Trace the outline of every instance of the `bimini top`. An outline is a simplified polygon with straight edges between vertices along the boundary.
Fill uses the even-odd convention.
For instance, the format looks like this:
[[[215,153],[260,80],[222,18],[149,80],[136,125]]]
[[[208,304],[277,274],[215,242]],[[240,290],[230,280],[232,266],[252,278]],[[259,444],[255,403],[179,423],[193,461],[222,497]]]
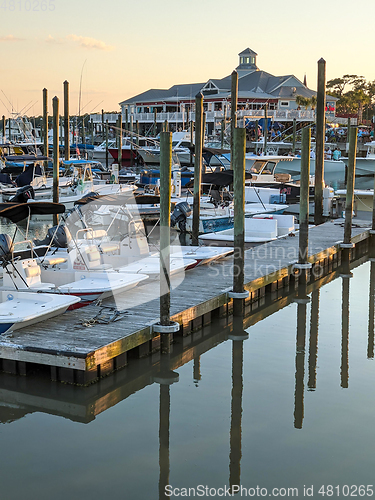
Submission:
[[[132,192],[128,192],[105,195],[100,195],[95,192],[91,192],[79,200],[77,200],[73,205],[85,205],[89,203],[100,206],[102,205],[106,206],[108,205],[123,206],[129,204],[151,204],[160,203],[160,197],[153,195],[136,195]]]
[[[33,201],[29,203],[14,203],[10,202],[6,203],[0,203],[0,216],[8,219],[14,223],[20,222],[21,220],[25,219],[34,214],[41,215],[48,215],[61,214],[65,212],[65,206],[59,203],[45,202],[35,202]]]
[[[6,161],[13,162],[38,161],[52,161],[52,159],[48,157],[40,155],[6,155],[5,157]]]

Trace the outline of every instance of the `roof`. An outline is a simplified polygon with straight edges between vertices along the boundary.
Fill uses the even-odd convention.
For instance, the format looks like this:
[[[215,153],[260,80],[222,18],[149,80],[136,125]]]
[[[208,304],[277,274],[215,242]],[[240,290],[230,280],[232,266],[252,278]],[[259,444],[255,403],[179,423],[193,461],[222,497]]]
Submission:
[[[258,54],[249,48],[246,48],[246,49],[242,51],[242,52],[237,55],[241,56],[245,56],[248,55],[257,56]]]

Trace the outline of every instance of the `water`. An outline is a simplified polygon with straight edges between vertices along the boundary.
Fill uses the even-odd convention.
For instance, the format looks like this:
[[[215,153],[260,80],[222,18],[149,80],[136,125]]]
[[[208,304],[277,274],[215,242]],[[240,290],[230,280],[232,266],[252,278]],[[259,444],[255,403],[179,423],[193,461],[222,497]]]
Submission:
[[[153,380],[160,372],[157,357],[131,361],[129,367],[88,388],[78,388],[50,382],[42,377],[23,378],[0,374],[0,440],[2,451],[0,462],[1,499],[10,500],[26,497],[30,499],[122,498],[136,500],[165,498],[163,488],[167,483],[176,488],[195,488],[199,485],[219,489],[240,483],[244,488],[267,488],[267,497],[273,488],[298,488],[300,498],[304,487],[314,487],[313,498],[322,498],[318,491],[321,485],[370,485],[373,481],[375,394],[375,366],[373,354],[375,263],[366,262],[353,270],[353,278],[337,278],[309,294],[311,301],[305,306],[285,297],[279,301],[282,308],[270,315],[271,305],[248,319],[248,340],[230,340],[229,335],[244,333],[224,324],[223,320],[185,340],[179,338],[171,357],[171,364],[163,357],[162,376],[170,369],[179,374],[179,381],[171,385],[161,385]],[[221,490],[213,490],[202,498],[220,498]],[[334,498],[345,498],[343,491],[334,489]]]

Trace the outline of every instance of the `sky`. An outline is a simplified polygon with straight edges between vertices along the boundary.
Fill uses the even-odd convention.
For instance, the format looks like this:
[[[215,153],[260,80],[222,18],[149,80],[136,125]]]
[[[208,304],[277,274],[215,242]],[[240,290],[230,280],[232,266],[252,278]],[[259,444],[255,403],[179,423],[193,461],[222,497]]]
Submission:
[[[1,55],[0,78],[0,115],[9,116],[12,111],[23,114],[38,115],[42,113],[42,89],[47,88],[51,112],[53,96],[59,97],[61,113],[63,105],[62,97],[64,80],[70,81],[70,114],[81,112],[119,111],[119,102],[151,88],[168,88],[175,84],[205,82],[211,78],[221,78],[230,74],[238,64],[238,54],[248,47],[258,53],[257,64],[259,68],[277,76],[293,74],[302,80],[306,73],[308,87],[316,91],[317,60],[325,58],[327,80],[349,74],[363,75],[368,81],[375,80],[375,65],[371,54],[375,45],[372,26],[375,12],[375,2],[371,0],[320,0],[296,2],[292,0],[256,2],[252,0],[6,0],[0,0],[0,45]]]

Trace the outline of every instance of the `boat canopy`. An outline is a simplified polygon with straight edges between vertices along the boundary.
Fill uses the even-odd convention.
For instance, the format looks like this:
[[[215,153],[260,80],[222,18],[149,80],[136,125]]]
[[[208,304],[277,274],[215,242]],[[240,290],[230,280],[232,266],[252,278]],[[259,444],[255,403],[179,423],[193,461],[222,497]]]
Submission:
[[[89,203],[96,205],[106,205],[123,206],[129,204],[151,204],[160,203],[160,197],[153,195],[136,195],[132,192],[128,192],[112,194],[108,195],[100,195],[94,192],[92,192],[80,199],[75,202],[75,205],[85,205]]]
[[[223,171],[202,174],[201,182],[205,184],[215,185],[221,187],[228,186],[233,183],[233,170],[221,170]],[[194,180],[191,180],[185,187],[194,187]],[[250,179],[252,175],[248,172],[245,172],[245,178]]]
[[[65,212],[65,207],[63,204],[50,202],[35,202],[33,201],[29,203],[14,203],[10,202],[6,203],[0,203],[0,216],[8,219],[14,223],[20,222],[21,220],[25,219],[34,214],[41,215],[48,215],[61,214]]]
[[[15,162],[36,161],[52,161],[52,159],[48,157],[39,155],[8,155],[6,156],[5,157],[6,161]]]

